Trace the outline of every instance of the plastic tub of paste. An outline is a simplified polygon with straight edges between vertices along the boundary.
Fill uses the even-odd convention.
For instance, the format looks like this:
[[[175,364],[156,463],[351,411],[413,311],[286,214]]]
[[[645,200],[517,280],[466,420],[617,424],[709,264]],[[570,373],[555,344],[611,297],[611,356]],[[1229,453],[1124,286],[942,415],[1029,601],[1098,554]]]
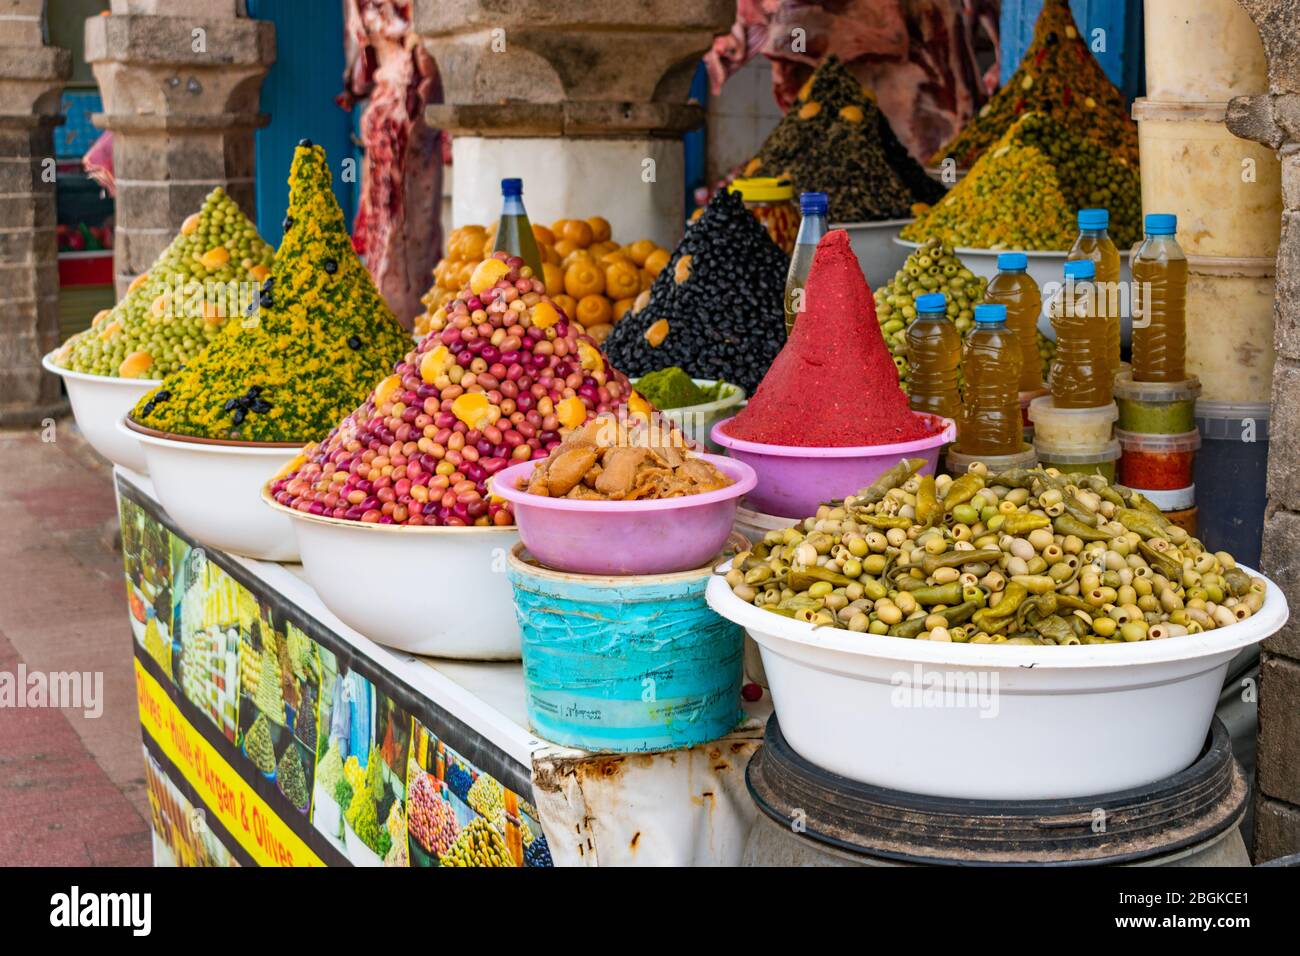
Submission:
[[[1054,468],[1063,473],[1097,474],[1114,483],[1116,475],[1116,463],[1121,454],[1119,442],[1113,439],[1094,449],[1085,449],[1059,448],[1048,445],[1039,440],[1035,445],[1040,465],[1044,468]]]
[[[1028,414],[1033,425],[1035,441],[1062,451],[1095,449],[1103,445],[1111,439],[1112,426],[1118,417],[1118,410],[1114,403],[1092,408],[1072,409],[1056,407],[1053,397],[1049,394],[1034,399],[1030,404]]]
[[[1178,382],[1158,383],[1133,381],[1131,371],[1117,372],[1113,385],[1113,392],[1118,412],[1117,430],[1148,435],[1170,435],[1184,433],[1195,428],[1195,402],[1201,391],[1201,382],[1194,377]]]
[[[1119,483],[1141,491],[1170,491],[1193,486],[1193,468],[1196,452],[1201,446],[1201,433],[1194,428],[1187,432],[1172,434],[1145,434],[1116,429],[1116,436],[1122,451],[1118,473]]]

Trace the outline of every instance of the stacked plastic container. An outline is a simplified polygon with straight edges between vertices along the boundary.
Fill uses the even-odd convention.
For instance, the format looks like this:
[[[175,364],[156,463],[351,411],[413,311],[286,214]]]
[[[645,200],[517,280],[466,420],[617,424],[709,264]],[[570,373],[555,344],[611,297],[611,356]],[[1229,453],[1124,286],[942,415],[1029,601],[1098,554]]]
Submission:
[[[1178,217],[1178,241],[1188,258],[1186,321],[1188,374],[1200,379],[1200,395],[1179,394],[1173,401],[1195,400],[1193,427],[1199,427],[1202,442],[1192,472],[1202,500],[1232,501],[1231,507],[1216,507],[1201,517],[1199,535],[1210,547],[1228,550],[1248,565],[1258,559],[1264,506],[1269,410],[1273,364],[1273,308],[1276,258],[1281,226],[1280,164],[1271,148],[1235,137],[1224,125],[1227,103],[1234,97],[1268,92],[1266,58],[1258,32],[1238,0],[1145,0],[1147,97],[1134,102],[1133,115],[1138,124],[1144,209],[1171,212]],[[1117,398],[1126,387],[1117,382]]]

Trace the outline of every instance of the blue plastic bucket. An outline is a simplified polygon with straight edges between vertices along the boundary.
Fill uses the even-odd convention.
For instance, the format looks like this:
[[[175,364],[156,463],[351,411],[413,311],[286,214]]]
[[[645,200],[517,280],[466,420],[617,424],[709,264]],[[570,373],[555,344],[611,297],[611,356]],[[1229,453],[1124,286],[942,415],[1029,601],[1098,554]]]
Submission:
[[[522,652],[529,722],[533,732],[554,743],[590,751],[641,752],[686,748],[716,739],[732,730],[741,721],[740,691],[742,676],[743,630],[715,613],[705,603],[704,592],[713,567],[671,574],[627,577],[589,576],[552,571],[530,563],[521,543],[512,550],[507,569],[522,635]]]

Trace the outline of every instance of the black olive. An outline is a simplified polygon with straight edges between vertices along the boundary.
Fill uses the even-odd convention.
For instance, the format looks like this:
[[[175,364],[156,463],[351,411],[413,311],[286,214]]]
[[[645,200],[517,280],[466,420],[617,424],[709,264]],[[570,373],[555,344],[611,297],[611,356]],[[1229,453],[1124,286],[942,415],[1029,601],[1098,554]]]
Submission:
[[[274,300],[272,295],[268,293],[262,293],[259,299],[260,306],[269,309],[274,307]]]
[[[171,398],[171,391],[164,389],[158,392],[154,397],[154,402],[164,402]]]
[[[338,268],[336,260],[328,259],[324,261],[323,266],[326,273],[332,275],[336,273]]]
[[[292,216],[286,216],[282,223],[282,229],[287,232],[293,225],[294,221]]]
[[[353,350],[360,350],[362,344],[360,339],[356,335],[348,337],[347,342],[347,346]]]
[[[233,414],[232,419],[235,425],[241,425],[244,421],[246,417],[246,412],[244,408],[241,407],[236,409]]]
[[[309,148],[313,146],[312,141],[308,138],[303,138],[299,140],[297,146],[305,148]]]
[[[251,385],[247,392],[248,397],[255,398],[263,392],[263,387],[259,385]]]
[[[228,412],[235,410],[242,403],[239,397],[229,399],[224,405],[222,409]]]
[[[261,414],[264,414],[270,411],[272,407],[270,403],[263,399],[258,398],[253,401],[251,405],[251,411]]]

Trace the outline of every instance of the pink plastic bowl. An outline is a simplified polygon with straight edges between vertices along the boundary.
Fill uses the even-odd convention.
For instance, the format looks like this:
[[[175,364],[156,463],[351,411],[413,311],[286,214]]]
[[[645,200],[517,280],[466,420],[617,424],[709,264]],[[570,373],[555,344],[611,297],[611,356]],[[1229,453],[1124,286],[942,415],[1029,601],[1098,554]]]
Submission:
[[[728,435],[725,430],[732,418],[718,422],[710,432],[714,442],[727,450],[730,456],[751,466],[757,476],[757,485],[747,498],[746,508],[766,514],[799,519],[814,515],[820,504],[858,492],[905,457],[926,459],[921,474],[933,474],[942,447],[956,438],[956,424],[950,420],[920,413],[913,413],[935,424],[937,431],[932,436],[914,441],[875,446],[819,447],[782,446],[744,441]]]
[[[519,481],[532,475],[537,462],[525,462],[498,473],[491,482],[490,493],[512,504],[521,539],[528,550],[548,568],[572,573],[606,575],[636,575],[673,573],[701,568],[721,551],[732,529],[739,500],[756,486],[756,475],[748,464],[721,456],[700,455],[732,479],[734,484],[716,491],[667,499],[640,501],[589,501],[533,495],[516,488]]]

